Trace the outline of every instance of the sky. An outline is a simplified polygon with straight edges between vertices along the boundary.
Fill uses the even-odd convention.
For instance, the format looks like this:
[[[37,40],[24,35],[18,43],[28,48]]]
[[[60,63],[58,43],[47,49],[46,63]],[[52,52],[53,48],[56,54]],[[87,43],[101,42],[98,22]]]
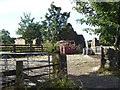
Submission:
[[[83,16],[71,8],[76,4],[70,2],[72,1],[70,0],[0,0],[0,30],[4,29],[9,31],[10,32],[10,36],[13,37],[19,37],[19,35],[16,35],[16,30],[17,32],[19,25],[17,24],[21,21],[20,17],[23,16],[23,13],[31,13],[31,17],[35,17],[36,22],[37,21],[40,21],[40,18],[43,17],[44,17],[44,15],[48,12],[48,8],[49,8],[51,3],[54,1],[54,3],[55,5],[60,7],[62,8],[62,12],[70,12],[70,18],[68,19],[68,23],[71,23],[73,27],[73,28],[77,33],[78,34],[82,34],[84,36],[85,40],[90,40],[94,38],[96,36],[94,35],[90,35],[81,29],[85,28],[89,27],[88,26],[84,24],[85,25],[78,24],[76,21],[76,19],[82,18]]]

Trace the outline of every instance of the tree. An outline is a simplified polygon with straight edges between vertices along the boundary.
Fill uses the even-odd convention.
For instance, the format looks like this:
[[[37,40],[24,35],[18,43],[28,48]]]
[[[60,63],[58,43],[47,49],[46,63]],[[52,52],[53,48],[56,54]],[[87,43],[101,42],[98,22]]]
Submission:
[[[39,23],[40,22],[34,22],[34,19],[36,18],[31,18],[31,14],[28,14],[24,13],[24,17],[21,17],[21,20],[19,24],[20,26],[18,29],[18,31],[16,33],[23,36],[21,37],[27,41],[25,42],[29,42],[27,43],[32,44],[33,39],[36,39],[41,40],[41,34],[40,30],[41,26]]]
[[[3,28],[0,32],[0,39],[3,45],[4,44],[7,45],[5,44],[10,44],[10,40],[11,40],[9,31],[8,31],[4,29]]]
[[[82,18],[78,20],[81,24],[86,23],[86,24],[92,26],[97,27],[99,28],[94,29],[86,28],[85,31],[89,32],[93,32],[98,35],[100,35],[100,41],[106,43],[104,44],[109,44],[114,46],[115,48],[120,50],[120,15],[119,17],[120,13],[120,2],[91,2],[89,1],[91,0],[87,0],[90,2],[80,2],[76,2],[76,5],[75,10],[76,10],[80,13],[86,16],[84,17],[86,18]]]
[[[61,30],[59,34],[60,34],[59,37],[60,40],[75,40],[75,38],[77,34],[74,30],[71,24],[69,23],[67,23],[65,27]]]
[[[67,22],[67,20],[69,17],[70,13],[65,12],[61,12],[61,7],[56,7],[53,3],[49,6],[51,7],[47,10],[50,12],[46,13],[45,18],[44,22],[43,20],[42,23],[43,28],[42,26],[43,29],[41,30],[43,30],[42,35],[43,35],[43,39],[46,41],[47,40],[53,43],[56,43],[59,39],[60,41],[60,33],[63,29],[61,28],[64,28]]]

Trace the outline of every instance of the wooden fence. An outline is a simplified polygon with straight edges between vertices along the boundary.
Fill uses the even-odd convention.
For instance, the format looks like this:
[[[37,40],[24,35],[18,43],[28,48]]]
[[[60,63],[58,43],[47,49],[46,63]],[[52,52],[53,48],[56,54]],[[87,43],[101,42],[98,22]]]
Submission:
[[[41,46],[33,45],[17,45],[13,44],[15,45],[0,45],[0,49],[4,52],[43,52],[43,51],[45,47]]]
[[[38,81],[36,77],[39,77],[47,75],[48,75],[50,78],[52,74],[52,77],[57,78],[58,78],[62,77],[67,76],[67,66],[66,55],[62,54],[52,54],[52,59],[51,63],[49,62],[49,64],[47,65],[32,67],[30,67],[24,68],[23,65],[24,60],[20,61],[16,61],[16,69],[14,70],[7,70],[0,72],[0,75],[2,75],[2,77],[13,76],[15,76],[15,78],[10,81],[3,82],[2,84],[4,87],[8,86],[15,85],[17,89],[18,88],[23,87],[24,79],[28,79],[32,82],[35,83],[35,84],[40,86],[41,84],[42,83]],[[50,71],[50,67],[52,67],[53,71],[52,69],[52,73],[51,71],[48,72],[50,73],[37,75],[31,76],[30,76],[27,74],[23,72],[26,71],[38,69],[44,68],[45,67],[49,67],[49,69]],[[50,60],[50,56],[48,56],[48,57],[48,61],[51,61]],[[30,54],[32,53],[27,53]]]
[[[100,55],[101,53],[101,59],[100,57],[101,63],[101,67],[104,68],[107,61],[108,59],[109,63],[109,67],[110,69],[114,67],[120,68],[120,51],[116,50],[112,47],[106,47],[102,46],[100,47],[101,49],[100,48],[101,52]]]
[[[96,47],[91,47],[92,51],[96,54],[101,54],[101,46],[94,46]],[[102,46],[104,49],[113,48],[113,46]]]

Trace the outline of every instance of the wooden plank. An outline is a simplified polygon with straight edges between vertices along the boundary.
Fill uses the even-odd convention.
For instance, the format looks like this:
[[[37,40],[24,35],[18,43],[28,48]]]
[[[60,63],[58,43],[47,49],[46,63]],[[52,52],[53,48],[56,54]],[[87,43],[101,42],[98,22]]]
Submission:
[[[16,75],[16,70],[10,70],[1,72],[0,73],[3,77],[4,76],[9,76]]]
[[[25,78],[27,78],[34,83],[37,83],[35,84],[40,85],[41,84],[37,79],[32,77],[33,76],[28,76],[27,74],[23,73]]]
[[[1,72],[0,73],[3,77],[4,76],[9,76],[16,75],[16,70],[10,70]],[[51,65],[47,65],[35,67],[23,68],[23,71],[34,69],[37,69],[45,67],[54,66],[59,64],[55,64],[53,65],[52,63]]]
[[[2,85],[3,87],[10,84],[14,85],[15,83],[15,79],[10,80],[5,82],[2,82]]]
[[[60,65],[58,64],[49,64],[51,65],[46,65],[42,66],[34,67],[25,68],[23,69],[24,71],[34,69],[39,69],[40,68],[53,66]]]
[[[0,52],[1,55],[48,55],[48,53],[46,52],[25,52],[27,53],[23,52],[25,53],[20,53],[8,52]]]
[[[11,52],[15,52],[16,51],[16,52],[28,52],[29,51],[30,52],[30,51],[36,51],[36,48],[39,49],[39,51],[43,51],[44,47],[43,46],[32,45],[32,46],[31,45],[0,45],[1,48],[3,48],[3,50],[2,51],[11,51]],[[38,51],[38,50],[37,51]]]
[[[48,73],[39,75],[29,76],[31,77],[40,77],[44,76],[49,75]],[[49,74],[53,74],[54,73],[52,73]]]

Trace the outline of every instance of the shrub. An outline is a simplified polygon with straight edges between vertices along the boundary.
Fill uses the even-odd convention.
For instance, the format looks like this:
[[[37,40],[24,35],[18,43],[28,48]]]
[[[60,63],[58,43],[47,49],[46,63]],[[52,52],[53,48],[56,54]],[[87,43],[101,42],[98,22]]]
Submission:
[[[75,46],[76,53],[82,53],[82,48],[80,44]]]
[[[41,86],[37,88],[39,88],[39,90],[47,89],[45,88],[54,89],[60,89],[64,88],[62,89],[66,88],[67,90],[67,88],[72,89],[77,89],[78,90],[82,88],[77,85],[73,83],[73,81],[66,79],[66,77],[60,79],[56,79],[58,80],[52,79],[48,80],[48,83],[47,81],[45,82],[44,83],[42,88]]]
[[[54,44],[48,41],[47,41],[43,43],[44,51],[51,53],[54,52],[59,52],[59,43],[56,43]]]

